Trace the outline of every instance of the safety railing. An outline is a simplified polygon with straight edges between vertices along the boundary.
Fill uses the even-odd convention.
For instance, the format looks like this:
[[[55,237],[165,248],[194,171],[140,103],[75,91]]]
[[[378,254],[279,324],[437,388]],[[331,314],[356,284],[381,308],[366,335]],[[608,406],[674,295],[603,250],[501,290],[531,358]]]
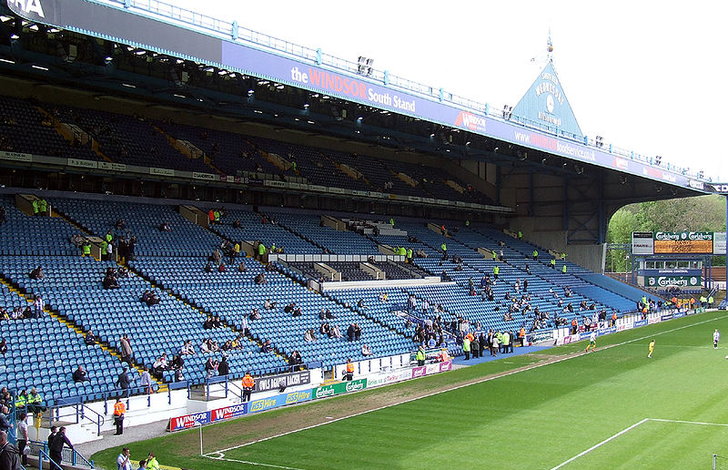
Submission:
[[[88,421],[96,425],[97,435],[101,435],[101,429],[105,422],[105,417],[88,406],[83,401],[81,397],[75,397],[73,398],[58,400],[55,405],[49,408],[50,412],[47,417],[48,421],[48,427],[53,426],[55,422],[69,421],[75,424],[79,424],[83,421]]]
[[[80,453],[77,450],[64,447],[62,454],[62,463],[70,464],[76,467],[81,467],[91,469],[95,469],[95,464],[93,460],[88,460]],[[41,456],[44,455],[46,460],[50,460],[48,456],[50,455],[48,444],[47,442],[30,440],[28,444],[30,455],[38,456],[40,461]]]

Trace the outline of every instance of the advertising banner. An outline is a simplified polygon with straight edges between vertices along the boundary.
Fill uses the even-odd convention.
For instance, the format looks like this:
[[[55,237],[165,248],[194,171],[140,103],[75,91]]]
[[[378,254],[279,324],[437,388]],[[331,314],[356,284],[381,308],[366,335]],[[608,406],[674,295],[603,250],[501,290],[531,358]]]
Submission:
[[[655,232],[654,239],[654,254],[713,254],[713,232]]]
[[[367,388],[375,387],[388,384],[395,383],[400,381],[407,380],[411,378],[411,369],[402,369],[387,374],[383,374],[372,377],[367,377]]]
[[[310,382],[310,371],[306,370],[305,371],[293,372],[293,373],[257,378],[254,389],[255,392],[260,392],[277,389],[284,387],[290,387],[309,384]]]
[[[252,401],[250,403],[249,413],[255,413],[286,405],[304,402],[313,399],[313,388],[305,390],[287,393]]]
[[[702,283],[702,276],[661,276],[657,277],[651,276],[645,276],[645,285],[649,287],[660,288],[674,287],[689,288],[699,288]]]
[[[356,380],[343,382],[323,386],[313,389],[313,398],[315,399],[328,397],[351,392],[363,390],[363,389],[367,388],[367,379],[360,379]]]
[[[726,232],[714,232],[713,249],[713,254],[718,255],[726,255]]]
[[[652,232],[632,232],[632,253],[636,255],[652,255],[654,251],[653,236]]]
[[[201,425],[207,424],[211,422],[211,411],[205,411],[203,412],[170,418],[169,427],[169,431],[175,431]]]

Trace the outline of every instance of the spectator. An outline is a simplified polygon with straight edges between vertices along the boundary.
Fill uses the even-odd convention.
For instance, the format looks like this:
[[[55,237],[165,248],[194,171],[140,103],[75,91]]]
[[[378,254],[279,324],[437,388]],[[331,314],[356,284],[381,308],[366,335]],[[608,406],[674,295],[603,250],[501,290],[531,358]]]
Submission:
[[[259,274],[255,276],[254,280],[255,284],[259,285],[263,285],[267,284],[267,281],[264,273],[259,273]]]
[[[66,429],[65,426],[62,426],[54,437],[52,441],[49,440],[49,451],[51,460],[52,460],[60,466],[62,461],[62,454],[63,448],[67,445],[71,449],[73,449],[73,446],[70,441],[65,434]]]
[[[74,382],[77,383],[81,383],[86,381],[90,381],[90,380],[87,375],[87,371],[80,365],[78,365],[77,369],[73,372],[72,377]]]
[[[90,346],[95,344],[97,340],[97,339],[91,330],[89,330],[85,336],[84,339],[85,344]]]
[[[366,356],[370,356],[372,355],[372,351],[370,347],[368,345],[364,344],[361,349],[361,354],[366,357]]]
[[[7,441],[7,432],[3,430],[0,430],[0,468],[4,469],[15,470],[20,468],[20,453],[17,447]]]
[[[146,463],[146,468],[149,470],[160,470],[160,466],[153,452],[149,452],[148,456],[145,463]]]
[[[172,370],[180,370],[184,368],[184,360],[180,354],[177,354],[173,359],[170,366]]]
[[[129,392],[128,390],[130,386],[130,379],[128,373],[128,368],[124,367],[121,373],[117,377],[117,381],[113,384],[117,387],[122,390],[123,396],[128,396]]]
[[[272,342],[269,340],[267,340],[262,343],[260,351],[264,353],[267,353],[272,351]]]
[[[244,273],[247,272],[247,268],[245,262],[241,260],[241,261],[237,268],[238,272]]]
[[[7,432],[9,431],[10,427],[10,423],[7,417],[9,411],[7,406],[3,405],[4,406],[0,406],[0,431]]]
[[[230,372],[229,365],[227,361],[227,357],[223,356],[218,366],[218,374],[221,376],[225,376],[229,374]]]
[[[317,340],[313,329],[308,329],[304,334],[304,340],[307,342],[312,342]]]
[[[194,355],[195,353],[194,347],[191,340],[186,340],[180,350],[180,354],[183,355]]]
[[[126,334],[125,334],[120,337],[119,343],[120,345],[120,355],[122,362],[126,362],[131,365],[133,355],[133,351],[130,340]]]
[[[43,266],[39,265],[31,271],[29,275],[30,279],[37,280],[43,279],[45,276],[43,270]]]
[[[294,366],[295,366],[294,369],[302,365],[303,363],[302,357],[299,351],[298,350],[294,350],[289,357],[289,362],[288,360],[289,365]]]
[[[140,385],[143,389],[145,394],[149,394],[153,393],[152,383],[151,376],[147,368],[141,368],[140,379]]]
[[[2,338],[0,341],[0,355],[4,355],[3,356],[7,353],[8,349],[8,347],[5,338]]]
[[[27,454],[25,453],[25,449],[28,443],[29,439],[28,431],[27,414],[22,412],[18,415],[17,424],[17,441],[19,454],[20,454],[22,463],[24,467],[28,466]],[[0,468],[4,468],[1,464],[3,463],[2,456],[0,455]],[[13,469],[17,467],[8,467],[7,468]]]
[[[219,365],[218,361],[213,357],[209,357],[205,365],[206,378],[208,379],[217,375],[218,375],[218,371]]]

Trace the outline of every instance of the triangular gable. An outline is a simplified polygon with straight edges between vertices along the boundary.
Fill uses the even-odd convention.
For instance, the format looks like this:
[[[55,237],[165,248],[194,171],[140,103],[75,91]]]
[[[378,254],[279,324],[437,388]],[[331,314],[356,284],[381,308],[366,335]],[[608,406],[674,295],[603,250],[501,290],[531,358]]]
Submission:
[[[536,123],[541,126],[547,126],[552,129],[566,132],[579,136],[583,135],[579,125],[570,106],[551,61],[549,61],[527,92],[521,99],[511,112],[514,120],[521,119],[528,123]]]

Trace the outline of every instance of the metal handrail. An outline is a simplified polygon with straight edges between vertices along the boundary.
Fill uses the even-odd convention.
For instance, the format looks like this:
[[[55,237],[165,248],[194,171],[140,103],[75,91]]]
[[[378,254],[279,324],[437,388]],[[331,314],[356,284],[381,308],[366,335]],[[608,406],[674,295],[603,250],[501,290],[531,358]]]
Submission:
[[[49,456],[44,450],[40,450],[38,458],[38,468],[44,468],[43,465],[46,460],[49,464],[49,468],[56,470],[63,470],[63,468],[58,464],[51,460]]]
[[[247,42],[261,48],[352,74],[359,75],[357,62],[324,53],[320,50],[297,44],[241,26],[235,21],[222,20],[159,0],[90,0],[97,3],[137,10],[137,13],[155,17],[161,20],[192,28],[199,31],[223,37],[229,40]],[[502,115],[502,107],[494,106],[447,92],[438,87],[424,84],[392,74],[385,70],[374,69],[365,77],[373,81],[380,82],[391,88],[406,91],[431,100],[448,103],[475,113],[509,121],[528,128],[540,130],[575,141],[592,148],[643,162],[655,167],[697,178],[699,173],[666,162],[662,165],[658,165],[653,157],[647,156],[586,137],[567,132],[557,128],[543,125],[509,113],[506,120]]]

